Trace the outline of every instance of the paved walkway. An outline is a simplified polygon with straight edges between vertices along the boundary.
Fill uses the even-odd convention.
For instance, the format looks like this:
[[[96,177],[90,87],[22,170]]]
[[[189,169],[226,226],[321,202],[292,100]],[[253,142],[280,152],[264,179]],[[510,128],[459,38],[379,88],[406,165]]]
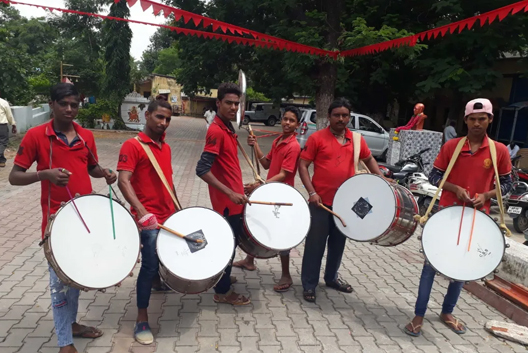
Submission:
[[[455,314],[469,326],[467,334],[458,336],[445,327],[438,318],[447,283],[444,279],[438,279],[433,291],[422,337],[412,338],[400,331],[412,316],[422,262],[416,237],[403,245],[393,248],[383,248],[348,241],[340,273],[355,289],[354,294],[343,294],[320,287],[316,305],[303,302],[300,280],[302,245],[292,252],[293,289],[283,294],[277,294],[271,288],[280,275],[279,259],[259,260],[257,272],[233,271],[239,281],[234,285],[236,290],[251,297],[253,303],[245,308],[214,304],[212,291],[199,295],[153,294],[149,308],[150,322],[156,337],[156,343],[150,346],[141,346],[133,341],[132,335],[136,313],[134,284],[140,266],[135,269],[135,276],[124,281],[122,287],[101,292],[82,293],[78,318],[82,324],[95,325],[104,331],[105,335],[97,340],[79,339],[74,342],[80,352],[94,353],[155,352],[264,352],[368,352],[525,352],[524,347],[498,340],[484,331],[483,326],[488,319],[504,320],[503,316],[467,293],[463,292]],[[39,245],[41,214],[39,204],[40,186],[14,187],[8,184],[8,174],[13,162],[9,159],[8,166],[0,171],[0,353],[48,353],[57,352],[49,297],[47,264]],[[199,205],[210,206],[206,185],[194,173],[196,163],[200,156],[205,135],[205,125],[202,119],[174,118],[167,139],[173,150],[174,181],[183,206]],[[96,133],[97,142],[101,164],[115,169],[120,145],[132,135],[124,133]],[[103,194],[107,190],[102,180],[96,180],[93,188]],[[244,165],[245,180],[252,180],[248,168]],[[272,139],[267,137],[265,144],[269,145]]]

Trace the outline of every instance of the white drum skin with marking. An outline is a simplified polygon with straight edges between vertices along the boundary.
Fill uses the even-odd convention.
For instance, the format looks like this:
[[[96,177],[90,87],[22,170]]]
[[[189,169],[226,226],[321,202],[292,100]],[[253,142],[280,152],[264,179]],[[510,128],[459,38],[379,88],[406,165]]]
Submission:
[[[456,281],[472,281],[481,279],[492,273],[500,264],[504,255],[506,246],[504,236],[500,228],[490,216],[480,211],[476,212],[471,246],[468,252],[468,246],[473,222],[474,208],[465,206],[462,226],[460,232],[460,242],[458,246],[457,243],[463,206],[452,206],[443,209],[431,216],[424,227],[421,240],[424,254],[426,259],[434,269],[446,277]]]
[[[387,246],[399,245],[409,239],[413,234],[418,224],[414,219],[414,215],[418,213],[418,206],[411,192],[400,185],[390,183],[378,175],[368,174],[357,174],[344,182],[337,191],[333,201],[333,211],[345,221],[346,227],[334,216],[334,220],[337,227],[344,235],[353,240],[361,242],[371,242],[376,245]]]
[[[310,228],[311,217],[307,202],[300,192],[289,185],[278,182],[273,182],[258,186],[249,197],[249,201],[253,200],[269,202],[292,203],[294,206],[278,206],[254,204],[247,204],[244,209],[244,222],[246,234],[239,237],[239,246],[247,253],[258,258],[269,258],[277,256],[279,252],[289,250],[300,244],[306,237]]]
[[[206,291],[214,286],[220,279],[231,260],[235,247],[235,242],[233,232],[228,222],[218,212],[202,207],[190,207],[177,212],[171,216],[164,222],[164,226],[183,234],[188,235],[201,230],[207,242],[203,249],[192,252],[189,246],[188,241],[161,229],[157,239],[157,251],[160,262],[160,275],[166,284],[172,289],[181,293],[190,294],[196,294]]]
[[[74,201],[90,232],[86,229],[78,215],[71,201],[64,204],[50,219],[45,234],[50,236],[43,244],[46,258],[53,268],[61,281],[68,286],[83,290],[100,290],[117,285],[129,276],[137,263],[140,250],[140,239],[138,227],[133,217],[125,207],[116,201],[112,199],[115,225],[116,238],[114,239],[112,224],[112,217],[109,198],[105,196],[96,194],[75,197]]]

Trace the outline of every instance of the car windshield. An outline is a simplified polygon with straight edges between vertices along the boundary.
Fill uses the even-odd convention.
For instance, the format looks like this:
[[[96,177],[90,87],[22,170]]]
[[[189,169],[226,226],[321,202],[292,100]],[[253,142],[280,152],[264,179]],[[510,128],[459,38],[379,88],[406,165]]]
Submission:
[[[365,118],[359,117],[359,129],[362,130],[372,132],[380,133],[380,129],[374,122],[370,120]]]

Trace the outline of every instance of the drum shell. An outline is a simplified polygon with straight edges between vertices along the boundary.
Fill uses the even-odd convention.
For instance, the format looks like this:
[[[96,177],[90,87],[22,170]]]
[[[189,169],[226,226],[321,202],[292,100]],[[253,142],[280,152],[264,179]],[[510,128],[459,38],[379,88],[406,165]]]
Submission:
[[[167,286],[173,290],[185,294],[198,294],[206,291],[215,286],[221,278],[224,273],[225,269],[218,274],[210,278],[198,281],[193,281],[179,277],[173,273],[160,261],[159,266],[159,274],[162,279]]]
[[[81,285],[69,277],[62,271],[53,254],[53,251],[51,243],[51,230],[55,221],[56,216],[61,210],[64,207],[72,201],[69,201],[59,208],[56,214],[50,215],[50,217],[44,233],[44,239],[42,247],[44,251],[44,255],[48,262],[55,272],[60,281],[67,286],[70,287],[85,291],[94,290],[100,290],[113,287],[118,285],[128,277],[128,275],[121,280],[110,286],[102,288],[94,288]],[[93,194],[79,196],[74,198],[74,200],[84,197],[94,195],[107,198],[108,196]],[[139,261],[140,252],[139,229],[138,230],[138,242],[137,257]],[[132,219],[134,217],[126,207],[122,206],[126,210]],[[129,273],[132,273],[135,267],[135,265],[130,269]]]
[[[244,217],[244,228],[241,235],[237,233],[238,245],[244,252],[256,258],[262,259],[266,259],[271,258],[278,256],[280,251],[270,249],[261,244],[252,236],[247,227],[247,224]]]
[[[221,278],[225,272],[225,269],[231,264],[232,256],[219,272],[207,278],[196,280],[189,279],[178,275],[171,271],[167,265],[163,263],[162,256],[159,256],[159,274],[167,286],[173,290],[185,294],[198,294],[206,291],[215,286]],[[175,213],[178,213],[194,209],[204,209],[208,211],[213,212],[221,218],[228,224],[227,220],[216,211],[203,207],[196,206],[194,207],[189,207]],[[230,254],[234,253],[235,247],[235,239],[230,225],[228,225],[229,232],[233,247]],[[158,234],[158,238],[156,242],[157,251],[159,254],[160,244],[160,238]],[[166,224],[169,219],[174,216],[173,214],[166,222]],[[210,244],[206,246],[212,246]]]

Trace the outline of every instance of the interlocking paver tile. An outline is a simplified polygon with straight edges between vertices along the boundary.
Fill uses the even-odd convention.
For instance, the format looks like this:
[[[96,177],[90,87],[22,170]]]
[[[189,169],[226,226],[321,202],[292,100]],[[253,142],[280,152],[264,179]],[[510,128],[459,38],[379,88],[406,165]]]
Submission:
[[[232,270],[238,281],[234,286],[235,290],[251,297],[253,303],[245,308],[214,304],[212,290],[200,295],[185,295],[174,293],[153,293],[149,308],[149,321],[156,337],[156,344],[144,347],[134,342],[132,335],[137,312],[135,286],[140,265],[136,266],[133,278],[127,277],[120,288],[109,288],[105,293],[93,291],[80,294],[78,322],[100,326],[106,334],[98,340],[75,340],[79,353],[214,352],[348,352],[525,352],[523,346],[500,341],[484,332],[482,325],[490,319],[506,320],[501,314],[464,291],[457,307],[457,316],[468,325],[468,333],[463,336],[455,335],[439,321],[438,317],[448,282],[437,276],[421,338],[410,338],[401,329],[412,317],[422,263],[419,241],[414,237],[401,246],[390,248],[383,248],[361,243],[347,242],[339,275],[354,287],[354,293],[346,294],[327,288],[321,283],[317,290],[317,304],[306,303],[303,299],[300,276],[304,244],[291,252],[291,272],[294,284],[288,292],[280,294],[273,291],[273,286],[280,277],[281,268],[279,259],[257,260],[257,271]],[[0,326],[0,352],[35,351],[42,353],[57,353],[49,295],[49,278],[46,259],[37,243],[40,236],[40,186],[36,184],[24,187],[15,187],[8,184],[7,179],[12,163],[10,159],[6,168],[0,168],[0,194],[3,198],[0,213]],[[175,117],[168,131],[167,140],[171,145],[175,187],[183,205],[210,207],[208,188],[195,174],[195,166],[201,154],[206,130],[202,119]],[[96,132],[96,138],[101,164],[115,169],[119,149],[122,143],[134,134]],[[93,190],[106,194],[105,180],[93,180]],[[251,172],[241,157],[244,181],[252,180]],[[258,140],[264,150],[269,150],[273,137]],[[298,190],[306,196],[306,192],[297,176],[296,183]],[[279,131],[280,127],[263,127],[255,125],[256,129]],[[241,141],[245,141],[246,131],[238,130]],[[245,255],[237,249],[237,260]]]

